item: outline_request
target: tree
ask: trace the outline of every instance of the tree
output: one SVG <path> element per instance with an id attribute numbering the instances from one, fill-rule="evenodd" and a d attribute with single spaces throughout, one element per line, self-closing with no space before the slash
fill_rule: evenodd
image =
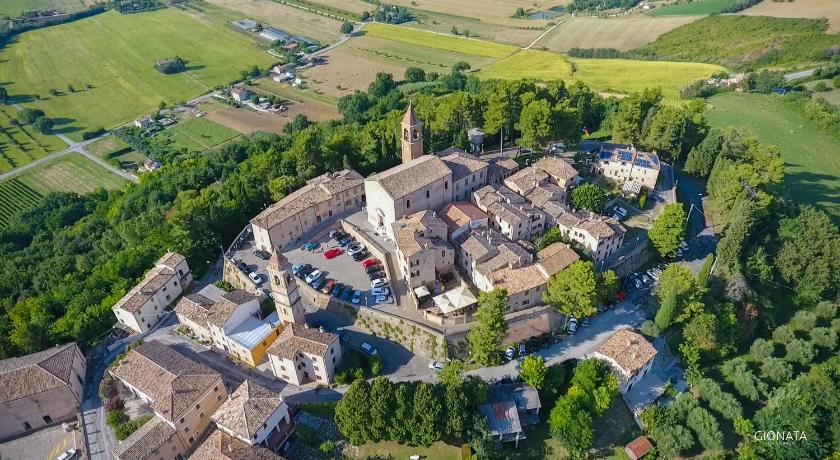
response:
<path id="1" fill-rule="evenodd" d="M 677 159 L 680 155 L 686 128 L 687 122 L 684 111 L 681 108 L 673 106 L 665 106 L 656 111 L 651 120 L 645 143 L 648 148 L 669 153 L 673 157 Z"/>
<path id="2" fill-rule="evenodd" d="M 619 289 L 618 279 L 614 270 L 606 270 L 598 275 L 598 283 L 597 287 L 598 293 L 598 301 L 604 304 L 606 304 L 616 299 Z"/>
<path id="3" fill-rule="evenodd" d="M 662 96 L 661 89 L 658 88 L 654 89 L 646 89 L 640 92 L 633 93 L 619 102 L 617 112 L 613 115 L 611 122 L 614 141 L 625 143 L 637 143 L 643 139 L 646 134 L 643 129 L 644 122 L 648 118 L 649 114 L 654 114 L 661 104 Z"/>
<path id="4" fill-rule="evenodd" d="M 438 376 L 439 381 L 446 387 L 460 387 L 464 382 L 464 373 L 466 369 L 466 366 L 464 362 L 460 360 L 454 359 L 447 363 L 439 373 Z"/>
<path id="5" fill-rule="evenodd" d="M 543 358 L 536 355 L 529 355 L 524 358 L 520 368 L 520 376 L 526 384 L 541 390 L 548 371 Z"/>
<path id="6" fill-rule="evenodd" d="M 444 386 L 445 409 L 446 413 L 444 418 L 445 432 L 450 439 L 463 439 L 465 436 L 470 414 L 470 409 L 468 406 L 468 399 L 463 387 L 463 385 Z"/>
<path id="7" fill-rule="evenodd" d="M 811 343 L 801 339 L 794 339 L 785 344 L 786 351 L 785 360 L 805 365 L 811 362 L 816 357 L 816 351 Z"/>
<path id="8" fill-rule="evenodd" d="M 45 116 L 44 112 L 39 109 L 25 108 L 19 112 L 17 118 L 20 123 L 26 125 L 34 123 L 37 119 Z"/>
<path id="9" fill-rule="evenodd" d="M 789 323 L 793 330 L 798 331 L 809 331 L 815 327 L 817 319 L 816 315 L 813 312 L 805 310 L 799 310 L 793 317 Z"/>
<path id="10" fill-rule="evenodd" d="M 411 66 L 406 69 L 404 73 L 404 80 L 410 83 L 419 82 L 423 82 L 426 78 L 426 74 L 424 69 L 415 66 Z"/>
<path id="11" fill-rule="evenodd" d="M 686 424 L 690 429 L 694 431 L 701 446 L 706 450 L 722 450 L 723 446 L 723 436 L 718 423 L 714 416 L 705 409 L 701 407 L 694 407 L 688 414 L 686 420 Z"/>
<path id="12" fill-rule="evenodd" d="M 551 140 L 552 128 L 552 111 L 548 103 L 545 99 L 541 99 L 530 102 L 522 109 L 519 120 L 516 126 L 523 136 L 516 142 L 521 146 L 530 148 L 540 151 L 545 143 Z"/>
<path id="13" fill-rule="evenodd" d="M 726 139 L 726 135 L 721 131 L 717 129 L 712 129 L 704 139 L 696 146 L 690 150 L 685 163 L 684 170 L 690 174 L 700 177 L 707 177 L 710 173 L 717 157 L 723 148 L 723 145 Z"/>
<path id="14" fill-rule="evenodd" d="M 750 347 L 750 354 L 754 360 L 759 361 L 763 361 L 773 356 L 775 349 L 775 344 L 772 342 L 761 338 L 757 338 Z"/>
<path id="15" fill-rule="evenodd" d="M 470 69 L 471 65 L 468 63 L 464 61 L 460 61 L 453 64 L 452 68 L 452 72 L 455 73 L 461 73 Z"/>
<path id="16" fill-rule="evenodd" d="M 788 325 L 781 325 L 776 328 L 772 333 L 772 337 L 775 342 L 782 344 L 786 344 L 795 338 L 794 330 Z"/>
<path id="17" fill-rule="evenodd" d="M 724 392 L 718 383 L 709 378 L 700 378 L 691 383 L 692 390 L 697 393 L 698 397 L 707 401 L 711 409 L 720 414 L 728 420 L 733 421 L 742 416 L 742 408 L 740 403 L 732 394 Z"/>
<path id="18" fill-rule="evenodd" d="M 580 459 L 585 458 L 585 453 L 591 448 L 593 439 L 592 418 L 581 406 L 581 399 L 575 396 L 567 395 L 558 399 L 549 416 L 549 425 L 552 436 L 556 437 L 567 450 L 573 459 Z"/>
<path id="19" fill-rule="evenodd" d="M 5 87 L 0 87 L 0 104 L 5 104 L 7 103 L 9 98 L 8 93 Z"/>
<path id="20" fill-rule="evenodd" d="M 817 327 L 810 330 L 809 334 L 813 345 L 831 350 L 837 346 L 838 340 L 838 333 L 831 329 L 826 327 Z"/>
<path id="21" fill-rule="evenodd" d="M 565 315 L 580 318 L 594 315 L 596 311 L 595 303 L 596 299 L 596 281 L 592 262 L 578 260 L 560 272 L 554 275 L 549 279 L 546 291 L 543 295 L 543 300 Z"/>
<path id="22" fill-rule="evenodd" d="M 376 377 L 372 382 L 370 386 L 369 399 L 369 425 L 368 427 L 370 439 L 376 441 L 387 439 L 388 433 L 388 427 L 393 423 L 394 409 L 394 390 L 393 385 L 386 377 Z"/>
<path id="23" fill-rule="evenodd" d="M 602 213 L 606 199 L 604 191 L 600 186 L 592 183 L 587 183 L 575 188 L 572 192 L 572 204 L 575 209 L 584 209 L 592 211 L 596 213 Z"/>
<path id="24" fill-rule="evenodd" d="M 75 89 L 73 85 L 69 84 L 67 86 L 67 91 L 70 93 L 74 93 L 75 91 Z"/>
<path id="25" fill-rule="evenodd" d="M 682 453 L 694 446 L 694 439 L 690 432 L 684 425 L 677 424 L 659 426 L 651 433 L 656 443 L 657 449 L 659 450 L 661 458 L 677 458 Z"/>
<path id="26" fill-rule="evenodd" d="M 755 222 L 755 206 L 751 199 L 744 197 L 736 202 L 731 211 L 729 224 L 726 229 L 723 237 L 718 244 L 717 252 L 719 263 L 733 271 L 737 271 L 742 262 L 744 249 L 752 227 Z"/>
<path id="27" fill-rule="evenodd" d="M 423 382 L 417 386 L 414 396 L 414 419 L 416 423 L 413 435 L 413 441 L 419 445 L 427 446 L 442 438 L 442 430 L 444 423 L 443 419 L 444 411 L 439 393 L 434 385 Z"/>
<path id="28" fill-rule="evenodd" d="M 353 25 L 350 21 L 345 21 L 341 24 L 340 31 L 342 34 L 347 35 L 351 34 L 353 31 Z"/>
<path id="29" fill-rule="evenodd" d="M 686 325 L 683 330 L 683 334 L 685 341 L 698 350 L 708 351 L 712 351 L 716 349 L 718 345 L 717 340 L 717 333 L 719 329 L 717 318 L 713 313 L 702 313 L 691 319 Z"/>
<path id="30" fill-rule="evenodd" d="M 54 126 L 53 120 L 43 116 L 36 119 L 32 125 L 37 131 L 43 134 L 50 134 Z"/>
<path id="31" fill-rule="evenodd" d="M 371 439 L 371 435 L 370 426 L 372 421 L 370 414 L 370 387 L 365 379 L 360 379 L 354 381 L 343 397 L 336 406 L 335 411 L 335 422 L 340 432 L 354 445 L 360 445 Z"/>
<path id="32" fill-rule="evenodd" d="M 796 300 L 802 303 L 814 303 L 824 298 L 833 298 L 838 291 L 837 287 L 840 283 L 840 232 L 826 214 L 806 205 L 795 218 L 782 219 L 779 224 L 778 236 L 782 244 L 775 259 L 775 265 L 785 282 L 790 283 L 796 292 Z"/>
<path id="33" fill-rule="evenodd" d="M 368 87 L 368 94 L 373 97 L 378 98 L 384 97 L 387 94 L 392 90 L 396 88 L 396 84 L 391 74 L 384 72 L 378 72 L 374 80 Z"/>
<path id="34" fill-rule="evenodd" d="M 648 236 L 651 242 L 661 256 L 671 256 L 676 253 L 685 238 L 685 227 L 686 217 L 682 203 L 667 204 L 664 209 L 654 222 L 648 234 Z"/>
<path id="35" fill-rule="evenodd" d="M 784 360 L 779 358 L 769 357 L 761 361 L 760 372 L 762 376 L 778 384 L 783 384 L 788 382 L 791 378 L 793 374 L 793 369 L 791 365 Z"/>
<path id="36" fill-rule="evenodd" d="M 414 421 L 414 400 L 413 385 L 406 383 L 398 383 L 394 392 L 394 404 L 392 422 L 387 428 L 390 439 L 395 440 L 410 440 L 412 436 Z"/>
<path id="37" fill-rule="evenodd" d="M 476 323 L 467 334 L 467 341 L 469 345 L 470 356 L 479 364 L 483 366 L 493 365 L 499 362 L 499 349 L 507 329 L 507 324 L 504 319 L 508 306 L 508 299 L 506 290 L 495 289 L 489 292 L 483 292 L 479 295 L 476 316 Z"/>
<path id="38" fill-rule="evenodd" d="M 538 251 L 544 249 L 554 243 L 561 241 L 561 234 L 559 228 L 555 226 L 551 226 L 551 227 L 533 241 L 535 246 Z"/>

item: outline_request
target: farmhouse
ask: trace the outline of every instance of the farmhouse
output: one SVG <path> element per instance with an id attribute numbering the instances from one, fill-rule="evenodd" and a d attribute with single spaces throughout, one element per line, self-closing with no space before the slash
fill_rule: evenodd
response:
<path id="1" fill-rule="evenodd" d="M 145 276 L 143 280 L 115 304 L 112 308 L 119 323 L 135 332 L 143 332 L 157 324 L 164 315 L 164 311 L 183 291 L 185 287 L 192 283 L 192 276 L 185 257 L 177 253 L 167 253 L 157 261 L 155 265 Z"/>
<path id="2" fill-rule="evenodd" d="M 657 351 L 645 338 L 629 329 L 621 329 L 615 333 L 596 349 L 593 356 L 607 361 L 610 365 L 619 381 L 619 390 L 623 393 L 628 392 L 636 382 L 646 375 L 650 369 Z"/>
<path id="3" fill-rule="evenodd" d="M 272 371 L 279 379 L 298 386 L 309 381 L 325 384 L 332 382 L 335 369 L 341 358 L 341 348 L 337 335 L 318 329 L 310 328 L 306 325 L 291 324 L 285 328 L 278 338 L 268 350 L 269 361 Z"/>
<path id="4" fill-rule="evenodd" d="M 134 124 L 137 127 L 143 129 L 147 128 L 153 125 L 154 121 L 151 117 L 147 116 L 145 116 L 135 119 Z"/>
<path id="5" fill-rule="evenodd" d="M 232 392 L 217 411 L 212 415 L 212 419 L 216 424 L 219 430 L 238 439 L 249 446 L 263 446 L 273 449 L 282 444 L 293 433 L 293 426 L 290 418 L 288 406 L 278 392 L 267 388 L 247 378 L 236 390 Z"/>
<path id="6" fill-rule="evenodd" d="M 245 102 L 249 100 L 253 94 L 252 92 L 245 88 L 241 87 L 234 87 L 230 89 L 231 96 L 235 101 L 240 102 Z"/>
<path id="7" fill-rule="evenodd" d="M 251 220 L 256 248 L 271 252 L 292 242 L 298 241 L 302 235 L 324 220 L 346 211 L 358 209 L 365 202 L 365 189 L 363 177 L 354 170 L 345 169 L 334 173 L 326 173 L 310 180 L 302 187 L 270 206 Z"/>
<path id="8" fill-rule="evenodd" d="M 433 287 L 438 278 L 438 274 L 450 272 L 454 265 L 454 250 L 447 240 L 448 225 L 432 211 L 425 210 L 411 215 L 392 224 L 392 231 L 397 250 L 397 258 L 400 271 L 409 288 L 413 289 L 422 286 Z"/>
<path id="9" fill-rule="evenodd" d="M 638 182 L 641 186 L 651 190 L 655 187 L 661 167 L 660 159 L 655 152 L 648 152 L 640 151 L 631 145 L 623 148 L 610 145 L 602 145 L 598 152 L 598 158 L 596 166 L 596 173 L 608 179 L 622 184 L 631 181 Z"/>
<path id="10" fill-rule="evenodd" d="M 176 350 L 159 342 L 150 341 L 133 349 L 108 372 L 139 398 L 149 404 L 155 416 L 115 448 L 113 453 L 116 460 L 131 460 L 139 458 L 172 458 L 183 457 L 199 442 L 210 425 L 210 417 L 226 398 L 227 394 L 221 375 L 207 366 L 194 361 Z"/>
<path id="11" fill-rule="evenodd" d="M 74 342 L 32 354 L 0 361 L 0 440 L 19 435 L 56 423 L 75 420 L 83 397 L 83 387 L 86 369 L 86 361 L 79 348 Z"/>

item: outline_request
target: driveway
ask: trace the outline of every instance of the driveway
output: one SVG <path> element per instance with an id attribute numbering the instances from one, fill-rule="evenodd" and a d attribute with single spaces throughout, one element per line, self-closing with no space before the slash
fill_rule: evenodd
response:
<path id="1" fill-rule="evenodd" d="M 90 460 L 107 460 L 111 458 L 111 452 L 118 445 L 113 432 L 106 424 L 106 412 L 99 394 L 99 386 L 108 365 L 125 349 L 123 345 L 108 353 L 107 347 L 103 345 L 95 349 L 88 358 L 87 374 L 84 389 L 84 399 L 81 406 L 83 420 L 85 431 L 85 441 Z"/>

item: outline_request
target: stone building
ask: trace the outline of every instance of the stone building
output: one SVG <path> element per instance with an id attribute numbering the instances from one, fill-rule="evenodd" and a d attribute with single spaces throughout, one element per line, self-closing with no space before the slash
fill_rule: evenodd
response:
<path id="1" fill-rule="evenodd" d="M 317 329 L 310 328 L 306 325 L 290 324 L 283 331 L 274 343 L 268 350 L 269 361 L 272 371 L 279 379 L 298 386 L 311 381 L 327 385 L 333 380 L 335 369 L 341 359 L 341 348 L 337 335 Z"/>
<path id="2" fill-rule="evenodd" d="M 433 287 L 437 279 L 438 274 L 450 272 L 454 265 L 455 252 L 453 248 L 447 241 L 448 228 L 445 222 L 432 211 L 421 211 L 392 223 L 392 230 L 397 251 L 397 260 L 400 272 L 411 290 L 420 286 Z"/>
<path id="3" fill-rule="evenodd" d="M 119 323 L 135 332 L 141 333 L 155 326 L 165 314 L 165 309 L 178 298 L 185 288 L 192 283 L 192 275 L 184 256 L 177 253 L 167 253 L 157 261 L 154 267 L 145 275 L 144 279 L 133 288 L 114 305 L 112 309 Z"/>

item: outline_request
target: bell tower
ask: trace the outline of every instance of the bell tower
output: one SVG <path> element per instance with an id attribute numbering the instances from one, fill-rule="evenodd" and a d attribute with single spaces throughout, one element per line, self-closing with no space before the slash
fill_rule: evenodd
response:
<path id="1" fill-rule="evenodd" d="M 284 324 L 296 323 L 297 324 L 305 324 L 305 311 L 298 291 L 295 277 L 293 276 L 291 266 L 285 257 L 276 250 L 272 254 L 267 266 L 267 271 L 271 290 L 279 318 Z"/>
<path id="2" fill-rule="evenodd" d="M 418 120 L 415 112 L 410 101 L 410 103 L 401 123 L 401 137 L 402 163 L 407 163 L 423 155 L 423 144 L 422 133 L 423 123 Z"/>

